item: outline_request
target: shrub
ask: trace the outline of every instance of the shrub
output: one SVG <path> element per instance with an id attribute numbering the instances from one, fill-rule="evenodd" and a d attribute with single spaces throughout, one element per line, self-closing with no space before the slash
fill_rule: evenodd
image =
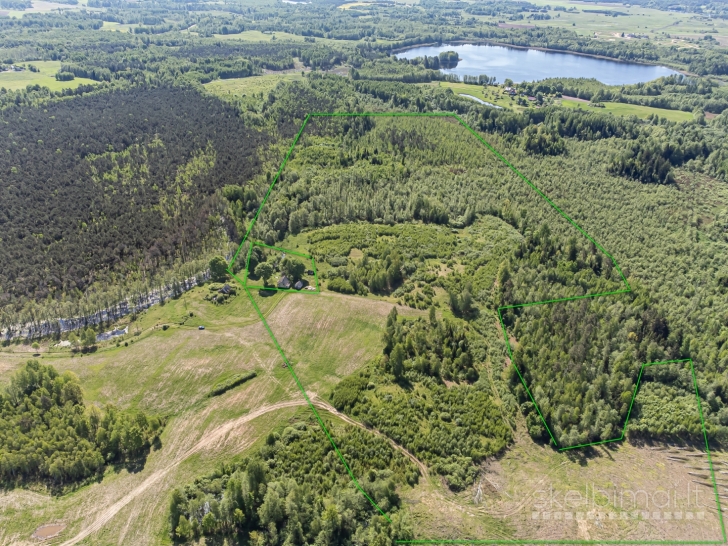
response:
<path id="1" fill-rule="evenodd" d="M 340 277 L 335 277 L 334 279 L 330 280 L 327 286 L 328 290 L 334 291 L 345 294 L 351 294 L 355 293 L 355 291 L 351 284 L 346 280 Z"/>
<path id="2" fill-rule="evenodd" d="M 225 380 L 216 384 L 212 389 L 209 396 L 217 396 L 257 376 L 257 373 L 253 371 L 245 374 L 236 374 Z"/>

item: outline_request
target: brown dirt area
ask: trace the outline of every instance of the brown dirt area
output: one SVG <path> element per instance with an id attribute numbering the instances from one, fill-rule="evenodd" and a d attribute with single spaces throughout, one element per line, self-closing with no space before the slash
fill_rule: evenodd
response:
<path id="1" fill-rule="evenodd" d="M 58 536 L 65 529 L 66 525 L 62 523 L 56 523 L 50 524 L 43 525 L 37 528 L 33 533 L 32 538 L 43 540 L 46 540 Z"/>

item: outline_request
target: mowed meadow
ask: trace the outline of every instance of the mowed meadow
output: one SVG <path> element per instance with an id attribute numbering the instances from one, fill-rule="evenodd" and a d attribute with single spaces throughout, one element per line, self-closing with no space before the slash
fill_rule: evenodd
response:
<path id="1" fill-rule="evenodd" d="M 41 347 L 39 361 L 52 365 L 60 372 L 69 370 L 79 376 L 87 405 L 111 403 L 122 409 L 136 409 L 169 418 L 159 445 L 152 448 L 143 468 L 109 468 L 103 480 L 57 498 L 40 491 L 17 489 L 0 494 L 0 544 L 31 544 L 35 527 L 57 520 L 68 525 L 62 536 L 72 544 L 77 536 L 82 544 L 157 544 L 170 542 L 166 525 L 169 494 L 172 488 L 213 470 L 218 463 L 245 452 L 273 428 L 311 412 L 244 291 L 220 305 L 203 299 L 212 292 L 204 285 L 141 314 L 117 347 L 115 341 L 102 344 L 96 352 L 72 357 L 68 349 Z M 328 292 L 321 294 L 279 294 L 264 298 L 253 296 L 295 368 L 299 378 L 312 400 L 325 399 L 335 383 L 379 354 L 381 333 L 391 304 L 374 298 L 351 297 Z M 11 375 L 34 355 L 29 346 L 14 345 L 0 353 L 0 384 L 7 384 Z M 235 374 L 256 371 L 253 379 L 216 397 L 208 396 L 213 386 Z M 90 526 L 91 534 L 78 535 Z"/>

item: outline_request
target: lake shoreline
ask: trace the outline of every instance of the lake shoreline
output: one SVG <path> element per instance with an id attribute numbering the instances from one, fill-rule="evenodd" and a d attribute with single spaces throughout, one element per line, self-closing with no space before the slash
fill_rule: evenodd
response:
<path id="1" fill-rule="evenodd" d="M 534 50 L 553 53 L 559 53 L 575 55 L 628 64 L 637 64 L 647 66 L 654 66 L 668 68 L 687 76 L 696 76 L 696 75 L 682 69 L 672 66 L 667 63 L 652 63 L 641 61 L 627 61 L 620 59 L 601 55 L 557 49 L 532 46 L 522 46 L 499 42 L 492 40 L 482 39 L 484 40 L 454 40 L 446 42 L 435 42 L 420 44 L 400 48 L 390 49 L 389 54 L 395 54 L 421 47 L 434 47 L 444 45 L 490 45 L 522 50 Z"/>

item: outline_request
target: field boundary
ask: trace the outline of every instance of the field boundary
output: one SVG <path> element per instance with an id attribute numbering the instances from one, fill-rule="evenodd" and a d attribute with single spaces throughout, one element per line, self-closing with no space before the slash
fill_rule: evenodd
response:
<path id="1" fill-rule="evenodd" d="M 511 345 L 503 318 L 503 311 L 512 309 L 627 293 L 633 290 L 615 259 L 593 238 L 560 208 L 543 192 L 519 171 L 492 146 L 456 114 L 447 112 L 425 113 L 396 112 L 388 113 L 365 112 L 361 113 L 335 112 L 331 113 L 311 113 L 307 114 L 267 191 L 237 250 L 228 264 L 228 273 L 242 286 L 290 373 L 355 486 L 384 518 L 391 523 L 391 519 L 363 489 L 346 462 L 309 397 L 251 293 L 247 284 L 248 267 L 253 245 L 268 246 L 255 242 L 250 244 L 242 281 L 233 271 L 233 266 L 248 239 L 259 216 L 310 119 L 316 117 L 433 117 L 454 119 L 466 129 L 507 167 L 521 179 L 609 259 L 619 274 L 625 289 L 498 307 L 497 312 L 509 357 L 523 385 L 555 447 L 562 451 L 588 447 L 623 440 L 644 368 L 649 366 L 682 362 L 689 362 L 693 379 L 718 512 L 723 541 L 663 541 L 545 540 L 441 540 L 437 539 L 427 540 L 397 541 L 398 544 L 605 544 L 722 544 L 728 542 L 707 437 L 692 359 L 644 363 L 642 364 L 621 435 L 617 438 L 571 446 L 560 447 L 547 424 L 520 371 L 514 363 Z M 275 247 L 267 247 L 286 252 L 295 253 Z"/>

